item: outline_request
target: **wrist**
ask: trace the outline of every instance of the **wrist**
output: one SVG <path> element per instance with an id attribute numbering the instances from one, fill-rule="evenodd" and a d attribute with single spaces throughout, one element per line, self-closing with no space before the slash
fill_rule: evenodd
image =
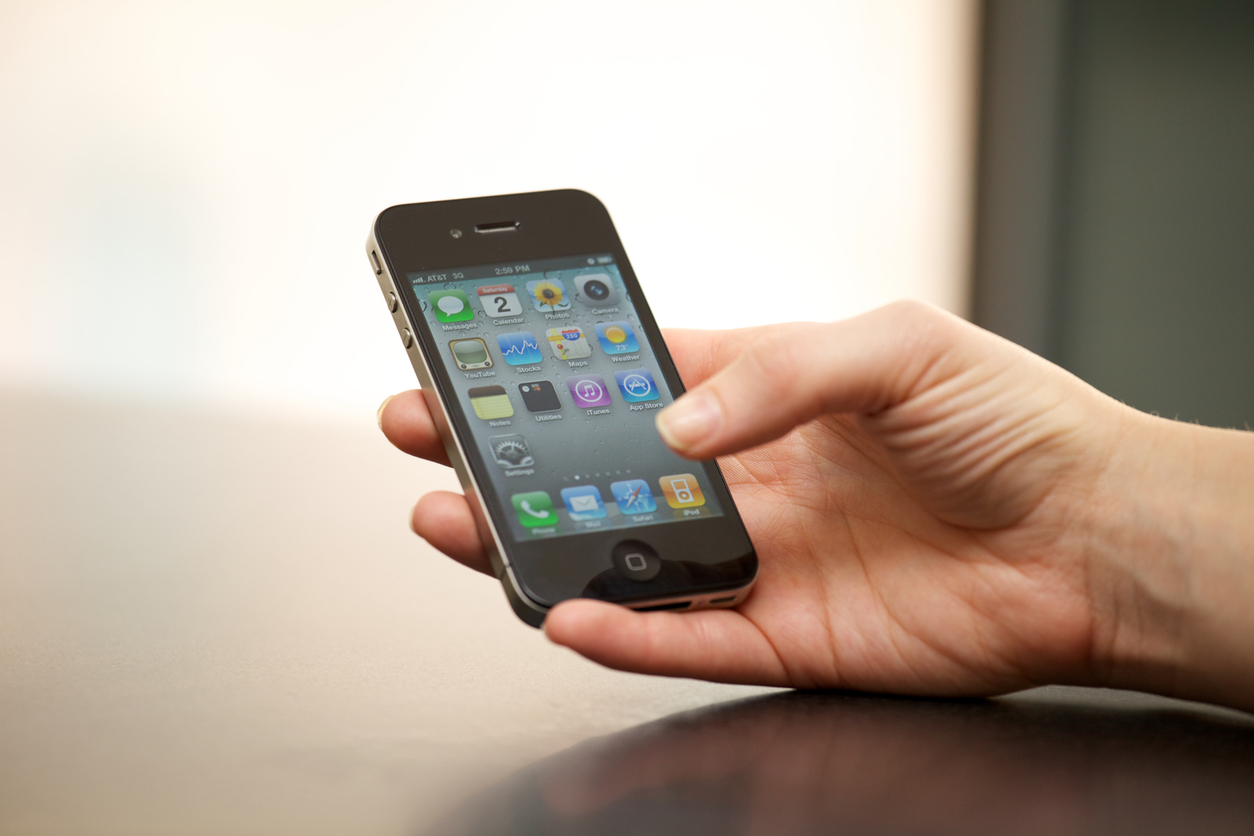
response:
<path id="1" fill-rule="evenodd" d="M 1109 685 L 1254 709 L 1254 524 L 1248 521 L 1254 508 L 1254 435 L 1214 429 L 1152 417 L 1125 407 L 1115 444 L 1084 520 L 1095 626 L 1093 654 L 1100 680 Z"/>

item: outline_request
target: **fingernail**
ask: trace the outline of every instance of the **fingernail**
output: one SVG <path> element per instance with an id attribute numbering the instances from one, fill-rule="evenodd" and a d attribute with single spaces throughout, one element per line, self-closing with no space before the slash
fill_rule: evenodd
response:
<path id="1" fill-rule="evenodd" d="M 386 398 L 379 407 L 376 414 L 377 422 L 380 430 L 382 430 L 382 413 L 388 404 L 396 395 L 391 395 Z"/>
<path id="2" fill-rule="evenodd" d="M 686 395 L 659 413 L 656 419 L 657 427 L 664 441 L 672 448 L 681 452 L 689 450 L 715 433 L 721 426 L 723 418 L 719 403 L 713 395 L 697 390 Z"/>

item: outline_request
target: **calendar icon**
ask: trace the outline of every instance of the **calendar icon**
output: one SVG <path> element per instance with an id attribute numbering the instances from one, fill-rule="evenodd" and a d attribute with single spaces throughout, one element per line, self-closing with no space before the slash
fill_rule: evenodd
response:
<path id="1" fill-rule="evenodd" d="M 514 287 L 507 284 L 501 284 L 481 287 L 477 289 L 477 294 L 485 312 L 489 316 L 495 318 L 521 315 L 522 307 Z"/>

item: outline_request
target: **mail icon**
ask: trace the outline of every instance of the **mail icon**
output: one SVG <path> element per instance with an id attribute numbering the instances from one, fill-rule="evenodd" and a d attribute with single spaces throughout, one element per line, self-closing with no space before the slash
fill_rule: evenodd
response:
<path id="1" fill-rule="evenodd" d="M 593 485 L 581 485 L 562 489 L 561 496 L 571 519 L 577 521 L 593 520 L 607 517 L 607 512 L 598 488 Z"/>
<path id="2" fill-rule="evenodd" d="M 571 497 L 570 504 L 570 510 L 573 512 L 595 512 L 597 509 L 597 501 L 596 497 L 589 495 L 577 496 Z"/>

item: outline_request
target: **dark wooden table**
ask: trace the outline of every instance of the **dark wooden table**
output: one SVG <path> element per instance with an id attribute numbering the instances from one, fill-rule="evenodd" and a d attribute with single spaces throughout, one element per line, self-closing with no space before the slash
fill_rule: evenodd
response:
<path id="1" fill-rule="evenodd" d="M 606 671 L 554 646 L 512 616 L 496 583 L 455 566 L 407 532 L 407 508 L 423 489 L 454 486 L 448 472 L 393 452 L 365 414 L 355 427 L 257 418 L 154 403 L 103 403 L 0 390 L 0 834 L 92 834 L 821 833 L 1254 833 L 1254 718 L 1240 713 L 1125 693 L 1049 688 L 989 701 L 928 701 L 841 694 L 803 694 L 635 676 Z"/>

